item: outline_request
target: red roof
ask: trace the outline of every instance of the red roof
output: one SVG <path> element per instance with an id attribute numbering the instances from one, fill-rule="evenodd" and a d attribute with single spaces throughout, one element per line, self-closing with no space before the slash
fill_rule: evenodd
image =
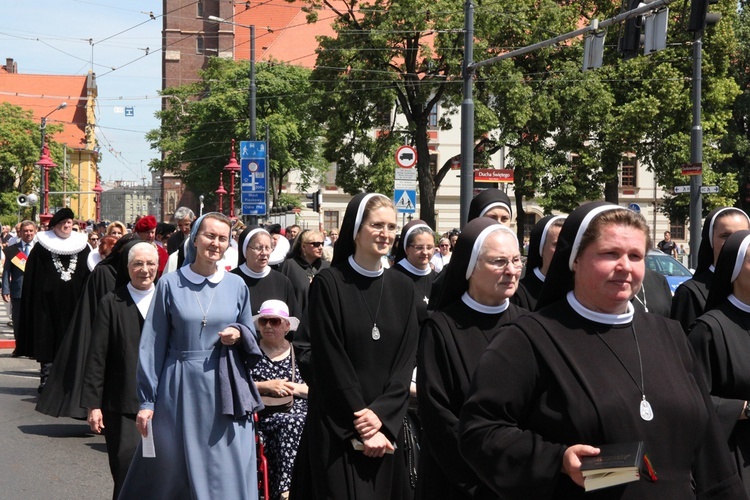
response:
<path id="1" fill-rule="evenodd" d="M 67 102 L 67 107 L 56 111 L 47 118 L 47 124 L 64 124 L 64 131 L 54 134 L 54 140 L 60 143 L 67 144 L 69 148 L 85 149 L 86 143 L 85 127 L 87 120 L 86 114 L 87 92 L 87 76 L 51 75 L 8 73 L 4 68 L 0 68 L 0 102 L 7 102 L 33 112 L 34 120 L 41 123 L 41 118 L 51 112 L 63 102 Z"/>

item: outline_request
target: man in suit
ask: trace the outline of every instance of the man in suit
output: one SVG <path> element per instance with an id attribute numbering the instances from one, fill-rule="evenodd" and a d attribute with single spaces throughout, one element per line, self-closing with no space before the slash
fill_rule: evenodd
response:
<path id="1" fill-rule="evenodd" d="M 14 332 L 14 336 L 17 341 L 17 332 L 19 324 L 20 305 L 26 260 L 33 245 L 37 230 L 36 223 L 25 219 L 20 225 L 18 242 L 4 249 L 5 257 L 5 261 L 2 278 L 2 297 L 4 302 L 11 304 L 11 316 Z"/>

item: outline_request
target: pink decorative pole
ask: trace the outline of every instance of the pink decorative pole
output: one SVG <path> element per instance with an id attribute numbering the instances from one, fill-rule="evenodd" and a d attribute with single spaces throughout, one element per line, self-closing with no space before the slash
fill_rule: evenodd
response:
<path id="1" fill-rule="evenodd" d="M 237 172 L 240 172 L 241 168 L 236 159 L 235 152 L 235 139 L 232 139 L 231 156 L 228 164 L 224 167 L 224 171 L 228 171 L 230 176 L 230 189 L 229 193 L 230 203 L 229 216 L 233 221 L 235 218 L 235 204 L 234 200 L 235 190 L 235 177 Z"/>
<path id="2" fill-rule="evenodd" d="M 218 200 L 217 211 L 223 214 L 223 195 L 228 194 L 223 185 L 223 174 L 224 173 L 220 172 L 220 181 L 218 189 L 214 192 L 218 195 Z"/>
<path id="3" fill-rule="evenodd" d="M 49 152 L 49 148 L 45 141 L 43 145 L 42 152 L 40 159 L 36 164 L 43 169 L 44 183 L 44 213 L 40 213 L 40 220 L 43 225 L 48 223 L 52 216 L 49 212 L 49 169 L 57 166 L 51 158 Z"/>
<path id="4" fill-rule="evenodd" d="M 100 177 L 101 176 L 97 175 L 96 183 L 93 189 L 95 193 L 95 221 L 97 222 L 101 221 L 101 193 L 104 191 L 100 183 Z"/>

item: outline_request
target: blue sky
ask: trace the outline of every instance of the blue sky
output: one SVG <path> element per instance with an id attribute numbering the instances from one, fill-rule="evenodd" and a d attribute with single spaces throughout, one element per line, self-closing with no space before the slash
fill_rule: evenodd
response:
<path id="1" fill-rule="evenodd" d="M 100 172 L 104 181 L 121 179 L 141 182 L 144 175 L 150 183 L 148 162 L 159 155 L 144 138 L 146 132 L 160 126 L 153 114 L 160 109 L 161 59 L 162 2 L 158 0 L 13 0 L 3 0 L 0 21 L 0 62 L 12 57 L 17 62 L 19 73 L 41 74 L 85 75 L 92 67 L 97 76 L 98 93 L 97 134 L 102 154 Z M 130 117 L 118 111 L 125 106 L 134 108 L 134 116 Z M 155 20 L 151 20 L 150 12 L 154 14 Z"/>

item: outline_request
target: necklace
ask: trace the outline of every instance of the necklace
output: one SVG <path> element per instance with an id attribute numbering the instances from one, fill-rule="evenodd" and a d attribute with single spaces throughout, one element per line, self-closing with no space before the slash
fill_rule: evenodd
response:
<path id="1" fill-rule="evenodd" d="M 645 312 L 648 312 L 647 301 L 645 291 L 645 287 L 642 283 L 640 291 L 634 296 L 635 299 L 643 305 Z M 643 300 L 637 295 L 641 293 L 642 291 L 643 295 Z"/>
<path id="2" fill-rule="evenodd" d="M 594 331 L 598 337 L 615 357 L 629 376 L 640 390 L 642 397 L 640 404 L 639 412 L 641 417 L 644 421 L 651 421 L 654 417 L 653 411 L 651 405 L 646 399 L 642 360 L 641 354 L 635 328 L 634 324 L 631 324 L 634 339 L 638 355 L 640 372 L 641 383 L 639 385 L 638 383 L 621 359 L 610 345 L 606 341 L 598 331 Z"/>
<path id="3" fill-rule="evenodd" d="M 76 268 L 78 257 L 77 253 L 72 255 L 67 270 L 63 268 L 59 255 L 55 253 L 51 253 L 54 266 L 58 273 L 60 274 L 62 281 L 66 282 L 71 280 Z"/>
<path id="4" fill-rule="evenodd" d="M 212 294 L 207 308 L 205 312 L 198 297 L 197 291 L 193 290 L 196 300 L 200 308 L 201 312 L 203 316 L 201 323 L 202 326 L 201 330 L 206 327 L 207 323 L 207 312 L 209 312 L 215 295 L 216 290 L 215 287 Z"/>
<path id="5" fill-rule="evenodd" d="M 359 291 L 362 297 L 369 316 L 373 323 L 373 327 L 371 333 L 372 339 L 376 341 L 380 339 L 381 335 L 376 323 L 377 318 L 379 311 L 380 306 L 384 287 L 384 276 L 381 280 L 381 288 L 377 305 L 375 316 L 373 317 L 371 313 L 368 305 L 364 295 L 361 289 Z"/>

